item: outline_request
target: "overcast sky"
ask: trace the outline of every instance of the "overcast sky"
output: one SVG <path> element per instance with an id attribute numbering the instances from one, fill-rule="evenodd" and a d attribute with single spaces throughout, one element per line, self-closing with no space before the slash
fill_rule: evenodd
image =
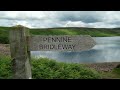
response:
<path id="1" fill-rule="evenodd" d="M 113 28 L 120 27 L 120 11 L 0 11 L 0 26 L 12 26 L 20 24 L 26 26 L 30 28 L 43 28 L 60 27 L 85 27 L 102 28 Z"/>

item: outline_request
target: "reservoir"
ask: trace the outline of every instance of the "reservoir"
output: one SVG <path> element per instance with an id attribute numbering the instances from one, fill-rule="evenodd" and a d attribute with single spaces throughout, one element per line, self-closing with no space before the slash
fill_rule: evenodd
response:
<path id="1" fill-rule="evenodd" d="M 32 51 L 31 54 L 33 57 L 44 57 L 56 60 L 60 62 L 78 63 L 94 63 L 109 62 L 120 62 L 120 37 L 118 36 L 119 37 L 115 36 L 117 37 L 91 37 L 96 41 L 96 45 L 91 49 L 86 51 L 76 52 L 69 52 L 71 51 L 66 52 L 50 51 Z"/>

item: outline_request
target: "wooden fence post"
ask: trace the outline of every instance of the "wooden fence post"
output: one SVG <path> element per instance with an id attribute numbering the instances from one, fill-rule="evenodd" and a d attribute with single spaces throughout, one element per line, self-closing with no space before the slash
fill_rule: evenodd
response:
<path id="1" fill-rule="evenodd" d="M 19 25 L 14 27 L 12 28 L 14 29 L 10 30 L 9 38 L 10 42 L 10 48 L 12 61 L 13 67 L 13 74 L 14 74 L 13 78 L 16 79 L 31 79 L 32 77 L 31 71 L 30 58 L 30 51 L 28 51 L 27 38 L 28 35 L 29 37 L 29 30 L 26 28 L 22 26 Z"/>

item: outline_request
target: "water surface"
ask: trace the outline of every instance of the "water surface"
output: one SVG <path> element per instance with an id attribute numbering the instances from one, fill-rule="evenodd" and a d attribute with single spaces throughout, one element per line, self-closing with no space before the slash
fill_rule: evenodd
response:
<path id="1" fill-rule="evenodd" d="M 65 52 L 49 51 L 34 51 L 30 52 L 32 53 L 32 56 L 41 57 L 46 57 L 52 59 L 54 59 L 58 61 L 67 62 L 82 63 L 91 63 L 106 62 L 120 62 L 120 37 L 93 37 L 94 41 L 95 40 L 97 44 L 90 50 L 79 52 Z"/>

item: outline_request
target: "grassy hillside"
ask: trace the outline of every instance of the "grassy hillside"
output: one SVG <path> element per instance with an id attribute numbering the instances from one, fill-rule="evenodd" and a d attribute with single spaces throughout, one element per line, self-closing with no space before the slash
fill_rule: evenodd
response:
<path id="1" fill-rule="evenodd" d="M 119 28 L 113 29 L 108 29 L 100 28 L 102 29 L 94 28 L 76 28 L 72 27 L 74 28 L 70 27 L 72 28 L 55 28 L 41 29 L 32 29 L 30 30 L 31 34 L 38 35 L 91 35 L 93 37 L 98 37 L 101 36 L 99 37 L 104 36 L 120 36 L 120 29 Z"/>
<path id="2" fill-rule="evenodd" d="M 9 38 L 8 40 L 9 34 L 9 30 L 12 28 L 8 27 L 0 27 L 0 43 L 7 44 L 9 43 Z"/>
<path id="3" fill-rule="evenodd" d="M 30 34 L 33 35 L 91 35 L 93 37 L 100 37 L 105 36 L 103 37 L 110 36 L 120 36 L 120 28 L 107 29 L 103 28 L 99 29 L 97 28 L 79 28 L 71 27 L 69 28 L 53 28 L 39 29 L 30 29 Z M 9 30 L 13 29 L 10 27 L 0 27 L 0 43 L 7 44 L 9 43 L 8 37 L 9 35 Z"/>

